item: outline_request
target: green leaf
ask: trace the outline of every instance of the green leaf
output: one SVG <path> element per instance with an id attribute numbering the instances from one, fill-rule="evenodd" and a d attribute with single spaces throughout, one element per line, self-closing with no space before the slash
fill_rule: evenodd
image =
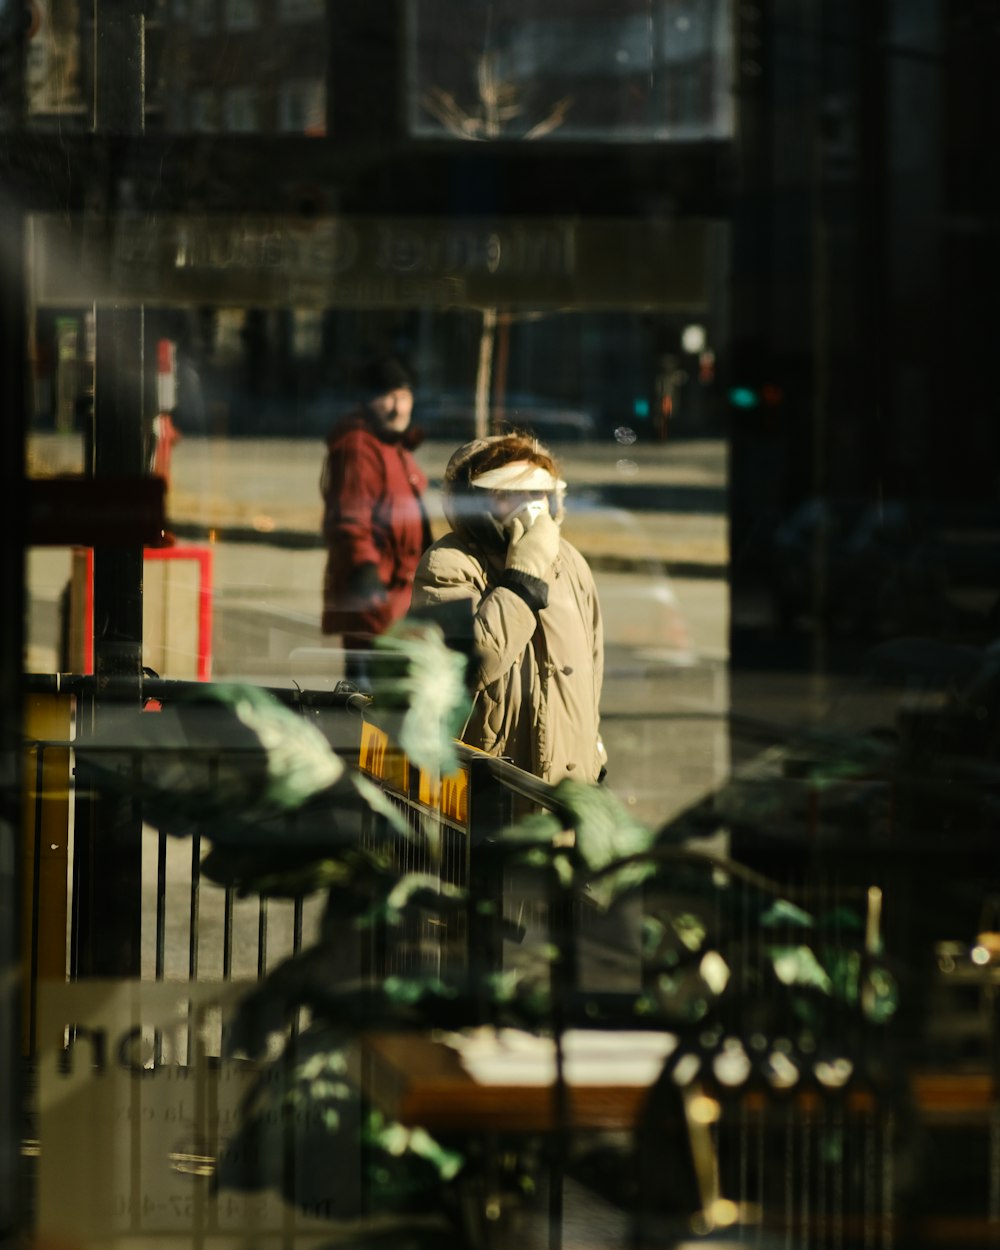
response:
<path id="1" fill-rule="evenodd" d="M 411 977 L 389 976 L 383 980 L 383 987 L 386 998 L 393 1003 L 409 1005 L 418 1003 L 426 996 L 438 998 L 457 998 L 459 993 L 457 987 L 449 985 L 434 977 Z"/>
<path id="2" fill-rule="evenodd" d="M 805 911 L 785 899 L 777 899 L 772 904 L 760 917 L 760 923 L 762 927 L 776 927 L 782 925 L 805 928 L 812 927 L 814 923 L 813 918 Z"/>
<path id="3" fill-rule="evenodd" d="M 804 946 L 774 946 L 768 948 L 767 952 L 779 981 L 788 986 L 799 985 L 819 989 L 828 994 L 832 993 L 833 985 L 828 974 L 819 962 L 811 948 Z"/>
<path id="4" fill-rule="evenodd" d="M 564 831 L 564 823 L 551 812 L 545 811 L 525 816 L 503 834 L 504 847 L 516 849 L 537 848 L 543 852 L 551 849 L 555 838 Z M 543 853 L 532 858 L 530 854 L 525 856 L 524 862 L 536 864 L 540 866 L 548 863 L 551 857 Z"/>
<path id="5" fill-rule="evenodd" d="M 862 980 L 860 989 L 863 1014 L 874 1024 L 885 1024 L 895 1013 L 898 1007 L 898 987 L 895 980 L 889 971 L 881 965 L 873 965 Z"/>
<path id="6" fill-rule="evenodd" d="M 460 1172 L 464 1164 L 464 1157 L 457 1152 L 446 1149 L 421 1127 L 410 1129 L 396 1122 L 384 1122 L 380 1116 L 372 1116 L 363 1139 L 370 1145 L 375 1145 L 393 1157 L 400 1158 L 410 1153 L 432 1165 L 442 1180 L 451 1180 Z"/>
<path id="7" fill-rule="evenodd" d="M 685 948 L 690 951 L 695 952 L 701 949 L 705 941 L 707 933 L 706 925 L 700 916 L 694 913 L 683 912 L 669 917 L 669 923 Z"/>
<path id="8" fill-rule="evenodd" d="M 699 965 L 699 973 L 711 992 L 717 996 L 722 994 L 729 982 L 731 974 L 728 964 L 718 951 L 709 950 L 703 957 Z"/>
<path id="9" fill-rule="evenodd" d="M 327 890 L 341 915 L 356 915 L 366 909 L 373 893 L 389 888 L 383 884 L 389 878 L 387 868 L 373 853 L 361 848 L 346 847 L 332 853 L 300 846 L 224 846 L 214 846 L 202 860 L 201 869 L 204 876 L 218 885 L 235 888 L 241 896 L 256 894 L 266 897 L 300 898 L 322 888 Z"/>
<path id="10" fill-rule="evenodd" d="M 835 930 L 840 929 L 850 932 L 863 932 L 865 925 L 864 920 L 856 910 L 843 906 L 824 913 L 818 917 L 818 926 L 825 930 Z"/>
<path id="11" fill-rule="evenodd" d="M 666 932 L 665 924 L 653 916 L 647 915 L 642 918 L 641 927 L 641 943 L 643 956 L 648 959 L 655 955 L 662 945 Z"/>
<path id="12" fill-rule="evenodd" d="M 268 871 L 261 865 L 238 873 L 238 892 L 242 896 L 252 893 L 262 897 L 285 898 L 302 898 L 323 889 L 344 885 L 352 878 L 351 870 L 340 860 L 327 858 L 298 866 L 281 867 Z M 206 877 L 218 883 L 236 884 L 236 875 L 224 865 L 225 851 L 213 850 L 202 863 Z"/>
<path id="13" fill-rule="evenodd" d="M 576 830 L 576 848 L 586 865 L 593 870 L 605 869 L 616 860 L 648 850 L 654 842 L 654 833 L 633 818 L 623 804 L 605 787 L 565 779 L 555 787 L 554 797 L 559 806 L 571 819 L 568 826 Z"/>
<path id="14" fill-rule="evenodd" d="M 266 690 L 248 684 L 216 684 L 210 688 L 220 703 L 228 703 L 241 723 L 254 732 L 266 754 L 268 782 L 263 800 L 283 810 L 294 810 L 313 795 L 335 783 L 342 774 L 344 766 L 318 728 L 302 716 L 283 705 Z"/>
<path id="15" fill-rule="evenodd" d="M 405 618 L 376 639 L 376 705 L 403 709 L 402 720 L 393 735 L 413 766 L 434 775 L 447 775 L 456 771 L 459 763 L 455 745 L 470 711 L 470 698 L 465 682 L 465 658 L 446 644 L 443 632 L 438 624 Z"/>
<path id="16" fill-rule="evenodd" d="M 560 781 L 555 788 L 554 797 L 564 815 L 566 826 L 575 830 L 575 852 L 585 866 L 593 872 L 602 872 L 613 866 L 617 860 L 640 854 L 651 847 L 655 839 L 653 832 L 635 820 L 620 801 L 608 790 L 601 786 L 568 780 Z M 589 895 L 600 907 L 607 908 L 619 894 L 647 879 L 656 870 L 650 863 L 632 863 L 590 882 Z"/>
<path id="17" fill-rule="evenodd" d="M 413 907 L 432 909 L 441 914 L 465 905 L 468 895 L 466 890 L 427 873 L 410 873 L 402 877 L 393 887 L 381 902 L 373 905 L 359 923 L 359 927 L 367 927 L 380 920 L 393 926 L 402 923 L 406 910 Z"/>
<path id="18" fill-rule="evenodd" d="M 823 962 L 831 978 L 834 993 L 851 1007 L 858 1004 L 861 966 L 862 961 L 860 951 L 836 947 L 823 949 Z"/>
<path id="19" fill-rule="evenodd" d="M 564 854 L 556 854 L 552 860 L 552 866 L 563 889 L 570 889 L 574 880 L 573 866 L 570 857 Z"/>
<path id="20" fill-rule="evenodd" d="M 349 775 L 352 783 L 360 796 L 366 801 L 373 812 L 385 818 L 394 832 L 407 839 L 413 839 L 413 831 L 399 806 L 391 801 L 381 787 L 358 770 L 352 770 Z"/>

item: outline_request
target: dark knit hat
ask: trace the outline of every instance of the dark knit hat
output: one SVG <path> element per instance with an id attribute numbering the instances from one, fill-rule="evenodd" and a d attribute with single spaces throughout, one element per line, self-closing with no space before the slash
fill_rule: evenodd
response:
<path id="1" fill-rule="evenodd" d="M 410 374 L 398 358 L 387 355 L 370 361 L 360 369 L 358 377 L 360 386 L 365 393 L 372 396 L 382 395 L 398 389 L 412 389 L 413 383 Z"/>

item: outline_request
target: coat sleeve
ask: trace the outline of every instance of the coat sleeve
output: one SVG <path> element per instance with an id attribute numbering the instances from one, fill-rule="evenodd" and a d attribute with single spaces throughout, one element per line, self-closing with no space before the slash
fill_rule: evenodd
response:
<path id="1" fill-rule="evenodd" d="M 604 640 L 603 619 L 595 584 L 591 580 L 591 591 L 593 616 L 594 676 L 596 700 L 599 706 L 603 686 L 604 664 Z"/>
<path id="2" fill-rule="evenodd" d="M 380 552 L 374 536 L 373 514 L 384 486 L 384 469 L 377 453 L 360 430 L 343 437 L 327 454 L 321 481 L 324 509 L 323 535 L 328 545 L 337 547 L 346 566 L 351 568 L 365 564 L 379 564 Z"/>
<path id="3" fill-rule="evenodd" d="M 422 557 L 415 577 L 412 603 L 415 608 L 467 599 L 473 603 L 473 637 L 479 659 L 478 687 L 483 688 L 500 679 L 517 661 L 529 643 L 537 626 L 537 616 L 518 594 L 504 587 L 488 587 L 480 563 L 457 546 L 435 544 Z"/>
<path id="4" fill-rule="evenodd" d="M 602 739 L 600 727 L 600 704 L 603 687 L 604 665 L 604 633 L 603 620 L 597 588 L 590 566 L 575 548 L 570 548 L 578 586 L 581 592 L 581 609 L 584 614 L 584 623 L 589 629 L 592 648 L 592 662 L 595 720 L 597 739 L 595 747 L 599 766 L 606 766 L 608 762 L 607 753 Z"/>
<path id="5" fill-rule="evenodd" d="M 588 575 L 590 579 L 590 592 L 592 603 L 593 635 L 594 697 L 598 728 L 598 758 L 601 765 L 606 766 L 609 761 L 600 730 L 600 705 L 603 687 L 604 663 L 604 637 L 603 620 L 597 590 L 588 566 Z"/>

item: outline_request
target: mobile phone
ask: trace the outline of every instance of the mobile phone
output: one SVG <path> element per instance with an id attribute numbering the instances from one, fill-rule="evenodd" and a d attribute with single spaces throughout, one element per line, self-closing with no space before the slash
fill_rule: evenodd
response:
<path id="1" fill-rule="evenodd" d="M 547 497 L 536 500 L 529 500 L 509 514 L 504 523 L 505 528 L 509 528 L 515 518 L 520 519 L 523 526 L 526 530 L 531 528 L 539 515 L 549 510 Z"/>

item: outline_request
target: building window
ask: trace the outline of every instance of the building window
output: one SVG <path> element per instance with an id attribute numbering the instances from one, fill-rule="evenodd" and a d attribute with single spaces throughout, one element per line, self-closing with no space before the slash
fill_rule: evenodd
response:
<path id="1" fill-rule="evenodd" d="M 580 7 L 578 0 L 551 0 L 536 10 L 515 0 L 496 0 L 492 6 L 473 9 L 463 0 L 415 0 L 409 8 L 409 92 L 411 132 L 422 135 L 449 134 L 459 139 L 530 139 L 644 141 L 659 139 L 693 142 L 731 138 L 733 125 L 731 91 L 732 60 L 730 0 L 621 0 L 612 14 L 599 4 Z"/>
<path id="2" fill-rule="evenodd" d="M 295 309 L 292 318 L 292 354 L 298 359 L 317 359 L 321 356 L 322 342 L 322 313 L 317 310 Z"/>
<path id="3" fill-rule="evenodd" d="M 253 29 L 258 25 L 257 5 L 256 0 L 224 0 L 225 25 L 227 30 L 248 30 Z"/>
<path id="4" fill-rule="evenodd" d="M 190 99 L 190 127 L 193 132 L 213 132 L 218 129 L 217 108 L 214 92 L 210 89 L 199 89 L 192 92 Z"/>
<path id="5" fill-rule="evenodd" d="M 183 132 L 186 128 L 188 119 L 187 100 L 181 93 L 167 95 L 165 103 L 165 123 L 168 132 L 173 133 Z"/>
<path id="6" fill-rule="evenodd" d="M 286 23 L 292 23 L 321 20 L 324 16 L 324 5 L 323 0 L 278 0 L 277 9 L 277 17 L 279 22 Z"/>
<path id="7" fill-rule="evenodd" d="M 194 32 L 202 34 L 210 34 L 214 32 L 217 24 L 215 0 L 191 0 L 191 22 Z"/>
<path id="8" fill-rule="evenodd" d="M 325 133 L 325 111 L 326 107 L 325 84 L 322 79 L 310 79 L 283 83 L 279 89 L 278 110 L 278 126 L 281 131 L 302 134 L 321 135 Z"/>
<path id="9" fill-rule="evenodd" d="M 257 101 L 255 88 L 239 87 L 228 90 L 225 95 L 223 105 L 223 128 L 228 132 L 246 133 L 258 130 Z"/>

